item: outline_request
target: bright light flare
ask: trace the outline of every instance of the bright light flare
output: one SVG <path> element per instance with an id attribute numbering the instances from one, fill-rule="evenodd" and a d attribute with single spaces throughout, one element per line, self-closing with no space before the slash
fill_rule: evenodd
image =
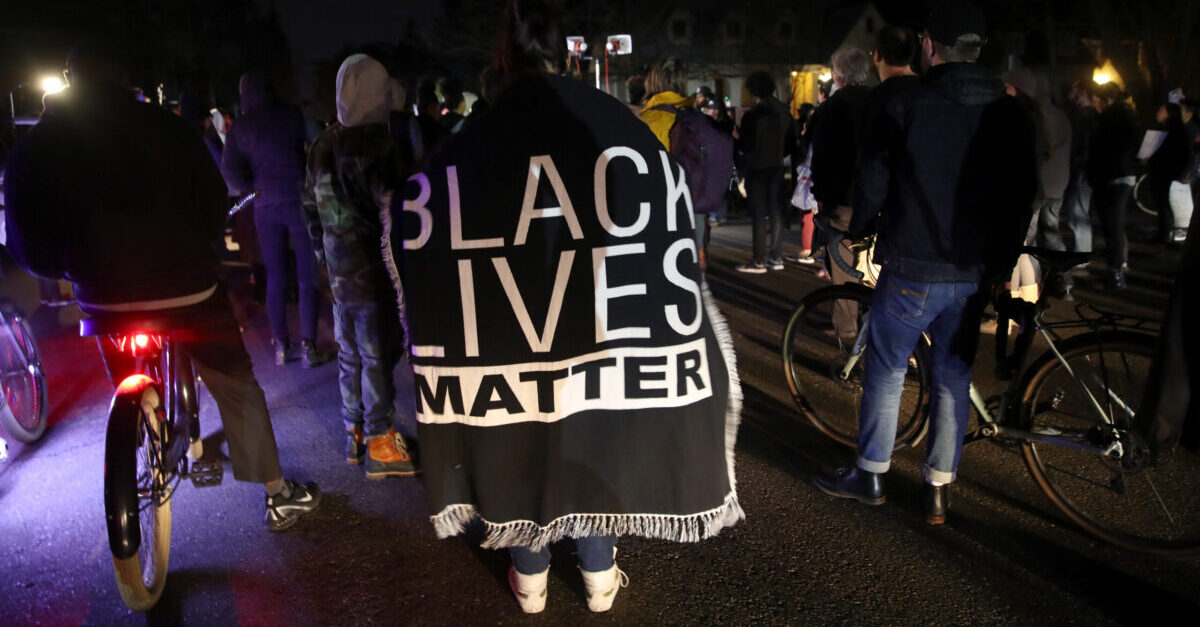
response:
<path id="1" fill-rule="evenodd" d="M 1113 80 L 1112 76 L 1100 69 L 1096 69 L 1093 74 L 1093 80 L 1096 84 L 1100 85 L 1104 85 L 1109 83 Z"/>
<path id="2" fill-rule="evenodd" d="M 826 72 L 821 74 L 820 74 L 818 78 L 820 82 L 828 82 L 833 78 L 831 73 Z"/>
<path id="3" fill-rule="evenodd" d="M 44 78 L 41 83 L 41 87 L 45 94 L 54 94 L 63 91 L 67 86 L 65 82 L 60 78 L 52 76 Z"/>
<path id="4" fill-rule="evenodd" d="M 145 348 L 149 345 L 150 337 L 146 334 L 136 334 L 134 337 L 134 341 L 135 345 L 139 348 Z"/>

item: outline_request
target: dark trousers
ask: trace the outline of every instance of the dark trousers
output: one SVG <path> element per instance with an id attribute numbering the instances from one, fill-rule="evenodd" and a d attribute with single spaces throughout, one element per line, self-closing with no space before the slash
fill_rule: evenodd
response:
<path id="1" fill-rule="evenodd" d="M 617 540 L 617 536 L 588 536 L 574 539 L 580 569 L 589 572 L 602 572 L 612 568 L 614 561 L 614 549 Z M 525 547 L 513 547 L 509 549 L 514 568 L 522 575 L 534 575 L 544 572 L 549 568 L 551 557 L 550 546 L 535 552 Z"/>
<path id="2" fill-rule="evenodd" d="M 347 432 L 361 425 L 367 438 L 385 434 L 394 427 L 394 404 L 396 392 L 392 373 L 399 353 L 397 310 L 393 304 L 363 303 L 334 303 L 335 335 L 338 345 L 339 383 L 342 401 L 342 416 Z"/>
<path id="3" fill-rule="evenodd" d="M 1155 454 L 1169 454 L 1179 442 L 1191 450 L 1200 450 L 1200 403 L 1196 402 L 1195 395 L 1200 389 L 1200 364 L 1196 363 L 1200 350 L 1200 332 L 1195 323 L 1195 313 L 1200 305 L 1200 284 L 1195 269 L 1200 260 L 1200 238 L 1190 228 L 1167 312 L 1163 322 L 1156 354 L 1148 377 L 1144 400 L 1138 414 L 1138 420 L 1147 431 Z"/>
<path id="4" fill-rule="evenodd" d="M 1157 212 L 1157 239 L 1159 243 L 1170 242 L 1175 226 L 1174 212 L 1170 202 L 1170 189 L 1172 180 L 1162 176 L 1151 176 L 1149 181 L 1151 188 L 1152 201 Z"/>
<path id="5" fill-rule="evenodd" d="M 1127 259 L 1128 246 L 1125 225 L 1128 207 L 1132 192 L 1132 186 L 1124 184 L 1106 184 L 1093 189 L 1092 205 L 1102 225 L 1106 240 L 1106 259 L 1110 270 L 1114 271 L 1121 270 Z"/>
<path id="6" fill-rule="evenodd" d="M 202 303 L 184 308 L 146 313 L 158 317 L 169 312 L 172 318 L 178 316 L 179 328 L 188 330 L 188 341 L 183 343 L 183 348 L 217 405 L 227 441 L 235 479 L 239 481 L 265 483 L 282 477 L 277 447 L 263 391 L 254 375 L 251 360 L 245 349 L 230 303 L 222 285 L 214 295 Z M 117 351 L 107 337 L 97 337 L 98 342 L 110 380 L 116 385 L 135 370 L 134 359 L 127 354 Z M 138 314 L 119 314 L 123 317 L 136 317 Z"/>
<path id="7" fill-rule="evenodd" d="M 294 250 L 299 297 L 299 312 L 302 339 L 315 342 L 317 333 L 318 305 L 317 270 L 313 245 L 304 223 L 299 204 L 259 205 L 255 211 L 255 223 L 263 259 L 267 269 L 267 308 L 273 337 L 279 340 L 286 340 L 289 336 L 286 315 L 286 292 L 288 281 L 289 260 Z"/>
<path id="8" fill-rule="evenodd" d="M 752 220 L 753 246 L 753 262 L 764 265 L 770 261 L 779 261 L 781 257 L 784 200 L 783 195 L 784 172 L 781 168 L 775 168 L 749 171 L 746 177 L 746 189 L 749 208 Z"/>

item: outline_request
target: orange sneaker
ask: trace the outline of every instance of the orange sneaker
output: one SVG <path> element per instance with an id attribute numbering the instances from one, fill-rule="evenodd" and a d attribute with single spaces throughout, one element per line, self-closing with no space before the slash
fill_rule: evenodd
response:
<path id="1" fill-rule="evenodd" d="M 367 443 L 368 450 L 366 468 L 366 477 L 372 479 L 384 478 L 390 476 L 411 476 L 418 473 L 403 437 L 393 428 L 386 434 L 370 438 Z"/>

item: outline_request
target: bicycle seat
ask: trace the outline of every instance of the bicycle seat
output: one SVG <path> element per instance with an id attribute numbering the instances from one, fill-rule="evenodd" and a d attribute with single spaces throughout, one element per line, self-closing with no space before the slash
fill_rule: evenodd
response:
<path id="1" fill-rule="evenodd" d="M 1021 248 L 1017 251 L 1022 254 L 1029 254 L 1039 261 L 1061 273 L 1066 272 L 1077 266 L 1085 264 L 1091 259 L 1091 252 L 1076 252 L 1062 251 L 1026 246 Z"/>
<path id="2" fill-rule="evenodd" d="M 80 321 L 80 337 L 94 336 L 125 335 L 141 333 L 169 336 L 179 340 L 180 332 L 185 330 L 185 324 L 177 318 L 157 312 L 132 312 L 97 315 Z"/>

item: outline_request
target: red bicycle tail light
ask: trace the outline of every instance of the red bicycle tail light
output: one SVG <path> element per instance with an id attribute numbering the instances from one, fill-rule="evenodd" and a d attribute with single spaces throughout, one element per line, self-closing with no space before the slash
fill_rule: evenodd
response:
<path id="1" fill-rule="evenodd" d="M 139 333 L 134 335 L 134 342 L 138 348 L 146 348 L 151 340 L 148 335 L 143 333 Z"/>

